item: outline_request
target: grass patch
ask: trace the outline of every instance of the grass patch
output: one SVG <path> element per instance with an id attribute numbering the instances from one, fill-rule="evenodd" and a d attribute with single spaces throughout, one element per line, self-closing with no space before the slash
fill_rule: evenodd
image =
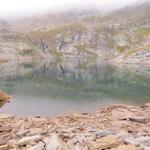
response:
<path id="1" fill-rule="evenodd" d="M 145 34 L 147 35 L 150 34 L 150 28 L 140 28 L 136 31 L 140 34 L 146 35 Z"/>
<path id="2" fill-rule="evenodd" d="M 83 25 L 78 23 L 73 23 L 75 24 L 71 24 L 60 26 L 62 27 L 58 27 L 55 29 L 50 30 L 48 31 L 41 31 L 39 30 L 30 32 L 29 35 L 29 36 L 34 38 L 49 39 L 53 39 L 56 35 L 61 34 L 65 35 L 66 36 L 72 35 L 73 32 L 79 31 L 83 31 L 85 29 Z"/>
<path id="3" fill-rule="evenodd" d="M 120 53 L 123 53 L 125 51 L 126 47 L 124 47 L 118 46 L 117 49 Z"/>
<path id="4" fill-rule="evenodd" d="M 59 58 L 59 57 L 63 57 L 65 55 L 61 52 L 53 51 L 51 51 L 48 53 L 54 57 Z"/>
<path id="5" fill-rule="evenodd" d="M 89 48 L 84 44 L 78 44 L 80 45 L 75 45 L 76 50 L 77 49 L 82 53 L 84 53 L 88 55 L 95 56 L 97 55 L 93 52 L 87 49 Z"/>

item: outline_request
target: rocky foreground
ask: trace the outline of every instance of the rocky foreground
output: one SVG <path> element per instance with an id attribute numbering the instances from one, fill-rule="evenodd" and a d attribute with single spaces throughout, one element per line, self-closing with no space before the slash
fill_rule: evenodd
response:
<path id="1" fill-rule="evenodd" d="M 17 118 L 11 115 L 4 114 L 0 114 L 0 150 L 104 150 L 108 149 L 115 150 L 150 150 L 150 103 L 139 107 L 135 106 L 123 105 L 113 105 L 102 108 L 98 111 L 93 113 L 81 113 L 73 114 L 66 116 L 54 118 L 44 118 L 37 116 L 38 117 Z"/>

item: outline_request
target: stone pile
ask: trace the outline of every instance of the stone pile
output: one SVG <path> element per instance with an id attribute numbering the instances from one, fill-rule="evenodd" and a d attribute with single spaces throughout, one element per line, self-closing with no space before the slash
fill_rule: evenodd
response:
<path id="1" fill-rule="evenodd" d="M 110 150 L 150 150 L 150 104 L 146 104 L 139 107 L 135 106 L 123 105 L 113 105 L 102 108 L 98 111 L 93 113 L 76 113 L 65 116 L 53 118 L 45 118 L 38 116 L 34 117 L 20 118 L 15 117 L 11 115 L 4 114 L 0 114 L 0 150 Z"/>

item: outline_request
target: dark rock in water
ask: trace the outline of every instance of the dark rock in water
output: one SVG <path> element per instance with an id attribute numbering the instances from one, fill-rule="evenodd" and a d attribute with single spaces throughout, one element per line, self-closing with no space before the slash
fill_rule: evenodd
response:
<path id="1" fill-rule="evenodd" d="M 0 102 L 3 101 L 8 101 L 11 97 L 7 94 L 4 92 L 0 91 Z"/>
<path id="2" fill-rule="evenodd" d="M 2 105 L 5 105 L 6 101 L 0 101 L 0 108 L 4 106 Z"/>

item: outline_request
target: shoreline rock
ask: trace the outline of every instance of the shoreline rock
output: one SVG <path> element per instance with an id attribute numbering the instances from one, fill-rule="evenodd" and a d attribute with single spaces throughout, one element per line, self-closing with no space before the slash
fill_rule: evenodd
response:
<path id="1" fill-rule="evenodd" d="M 11 98 L 7 93 L 0 91 L 0 102 L 4 101 L 5 102 L 9 102 L 10 98 Z"/>
<path id="2" fill-rule="evenodd" d="M 12 115 L 0 114 L 0 150 L 9 150 L 13 149 L 18 150 L 105 150 L 109 149 L 114 150 L 146 150 L 150 149 L 150 104 L 146 104 L 142 106 L 118 105 L 112 105 L 102 108 L 96 112 L 90 113 L 79 113 L 71 114 L 67 116 L 58 117 L 54 118 L 44 117 L 34 117 L 18 118 Z"/>

